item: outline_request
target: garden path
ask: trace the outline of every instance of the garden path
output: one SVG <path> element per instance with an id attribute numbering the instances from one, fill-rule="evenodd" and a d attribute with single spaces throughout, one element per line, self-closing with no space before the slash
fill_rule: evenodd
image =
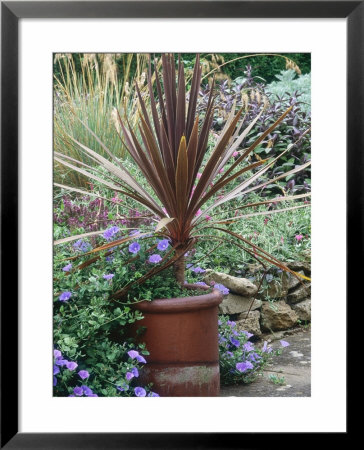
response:
<path id="1" fill-rule="evenodd" d="M 262 376 L 258 377 L 253 383 L 247 385 L 221 386 L 220 396 L 225 397 L 233 396 L 238 397 L 311 397 L 311 334 L 309 328 L 301 328 L 291 335 L 275 333 L 275 335 L 268 336 L 273 340 L 271 344 L 273 348 L 280 348 L 279 339 L 283 339 L 290 343 L 289 347 L 285 348 L 282 354 L 274 358 L 272 363 L 267 366 Z M 268 379 L 269 375 L 275 375 L 280 378 L 284 377 L 284 384 L 279 386 Z"/>

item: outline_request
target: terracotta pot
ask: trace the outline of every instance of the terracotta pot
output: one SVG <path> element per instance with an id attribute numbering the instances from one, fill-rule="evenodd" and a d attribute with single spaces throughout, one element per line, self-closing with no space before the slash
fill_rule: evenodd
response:
<path id="1" fill-rule="evenodd" d="M 218 306 L 222 300 L 222 295 L 219 290 L 214 289 L 211 293 L 196 296 L 148 301 L 138 303 L 135 308 L 142 312 L 144 318 L 132 325 L 132 334 L 135 338 L 137 329 L 145 326 L 145 331 L 136 339 L 141 342 L 145 342 L 150 355 L 146 357 L 147 362 L 140 374 L 141 380 L 146 384 L 153 382 L 153 390 L 161 396 L 219 396 L 220 385 L 218 339 Z M 197 289 L 202 286 L 186 285 L 186 287 Z"/>

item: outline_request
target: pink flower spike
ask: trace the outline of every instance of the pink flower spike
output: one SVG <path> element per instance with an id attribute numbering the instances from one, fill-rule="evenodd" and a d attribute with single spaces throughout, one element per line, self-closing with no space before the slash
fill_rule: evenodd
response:
<path id="1" fill-rule="evenodd" d="M 284 242 L 284 238 L 282 236 L 281 238 L 281 242 L 283 243 Z"/>
<path id="2" fill-rule="evenodd" d="M 203 173 L 197 173 L 196 178 L 199 179 L 201 178 L 202 174 Z"/>
<path id="3" fill-rule="evenodd" d="M 208 215 L 205 215 L 206 222 L 207 221 L 208 221 L 212 219 L 212 217 Z"/>
<path id="4" fill-rule="evenodd" d="M 224 172 L 224 168 L 223 168 L 219 170 L 219 173 L 223 173 Z"/>
<path id="5" fill-rule="evenodd" d="M 303 239 L 303 235 L 299 234 L 300 235 L 296 235 L 295 238 L 298 242 L 299 241 Z"/>
<path id="6" fill-rule="evenodd" d="M 195 215 L 197 216 L 201 215 L 202 212 L 200 208 L 196 213 Z"/>
<path id="7" fill-rule="evenodd" d="M 239 155 L 238 151 L 234 151 L 232 155 L 234 157 L 238 156 Z"/>

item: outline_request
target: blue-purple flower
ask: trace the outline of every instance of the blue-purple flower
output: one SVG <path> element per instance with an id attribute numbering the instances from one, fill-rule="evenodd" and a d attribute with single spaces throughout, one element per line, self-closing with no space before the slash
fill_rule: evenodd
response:
<path id="1" fill-rule="evenodd" d="M 236 369 L 241 372 L 245 372 L 250 369 L 253 369 L 253 364 L 249 361 L 244 361 L 246 362 L 237 363 L 236 365 Z"/>
<path id="2" fill-rule="evenodd" d="M 116 226 L 114 226 L 108 229 L 103 233 L 103 237 L 108 241 L 109 241 L 121 230 Z"/>
<path id="3" fill-rule="evenodd" d="M 262 348 L 262 352 L 270 353 L 272 352 L 272 348 L 271 347 L 267 345 L 267 341 L 264 341 L 263 347 Z"/>
<path id="4" fill-rule="evenodd" d="M 191 268 L 191 270 L 195 273 L 204 273 L 207 271 L 205 270 L 200 267 L 194 267 L 196 268 Z"/>
<path id="5" fill-rule="evenodd" d="M 137 229 L 133 230 L 129 233 L 129 236 L 133 236 L 138 234 L 141 232 Z"/>
<path id="6" fill-rule="evenodd" d="M 71 371 L 75 370 L 78 366 L 78 364 L 76 362 L 70 361 L 71 362 L 67 362 L 66 365 L 67 369 L 69 369 Z"/>
<path id="7" fill-rule="evenodd" d="M 126 376 L 126 378 L 129 382 L 133 377 L 134 379 L 134 374 L 131 372 L 127 372 L 125 378 Z"/>
<path id="8" fill-rule="evenodd" d="M 244 333 L 248 339 L 253 336 L 255 335 L 246 331 L 242 331 L 242 333 Z"/>
<path id="9" fill-rule="evenodd" d="M 53 375 L 55 375 L 59 373 L 60 371 L 59 367 L 56 365 L 54 365 L 53 371 Z"/>
<path id="10" fill-rule="evenodd" d="M 150 256 L 148 261 L 155 264 L 160 262 L 161 260 L 162 262 L 162 257 L 158 254 L 154 254 Z"/>
<path id="11" fill-rule="evenodd" d="M 112 274 L 104 274 L 103 277 L 105 280 L 110 280 L 116 275 Z"/>
<path id="12" fill-rule="evenodd" d="M 169 241 L 166 239 L 162 239 L 164 240 L 160 240 L 157 245 L 157 249 L 161 251 L 165 251 L 168 247 L 169 245 Z"/>
<path id="13" fill-rule="evenodd" d="M 230 341 L 235 347 L 239 347 L 240 345 L 240 344 L 239 340 L 235 339 L 232 337 L 230 337 Z"/>
<path id="14" fill-rule="evenodd" d="M 131 370 L 132 374 L 133 372 L 134 377 L 138 377 L 139 376 L 139 372 L 137 368 L 135 367 L 134 366 Z"/>
<path id="15" fill-rule="evenodd" d="M 156 393 L 151 391 L 147 396 L 150 397 L 160 397 L 159 394 Z"/>
<path id="16" fill-rule="evenodd" d="M 132 350 L 128 352 L 129 357 L 133 359 L 137 359 L 137 361 L 144 363 L 146 363 L 146 361 L 144 357 L 140 355 L 138 351 L 134 350 Z"/>
<path id="17" fill-rule="evenodd" d="M 280 340 L 281 346 L 284 347 L 288 347 L 290 344 L 287 342 L 283 340 Z"/>
<path id="18" fill-rule="evenodd" d="M 126 384 L 124 384 L 121 386 L 116 386 L 116 389 L 122 392 L 127 391 L 129 388 L 128 384 L 124 383 Z"/>
<path id="19" fill-rule="evenodd" d="M 75 387 L 73 390 L 74 394 L 77 396 L 82 396 L 83 394 L 83 389 L 80 387 Z"/>
<path id="20" fill-rule="evenodd" d="M 140 246 L 138 242 L 133 242 L 133 243 L 129 245 L 129 252 L 134 254 L 138 253 L 141 247 Z"/>
<path id="21" fill-rule="evenodd" d="M 80 377 L 80 378 L 84 380 L 84 379 L 88 378 L 90 374 L 89 373 L 88 371 L 84 370 L 80 370 L 78 373 L 78 374 Z"/>
<path id="22" fill-rule="evenodd" d="M 93 391 L 87 386 L 86 385 L 82 385 L 81 387 L 83 391 L 83 393 L 87 396 L 91 396 L 93 395 Z"/>
<path id="23" fill-rule="evenodd" d="M 63 302 L 66 301 L 68 301 L 71 297 L 71 292 L 67 291 L 65 292 L 64 292 L 59 296 L 59 300 Z"/>
<path id="24" fill-rule="evenodd" d="M 62 355 L 60 351 L 56 349 L 54 349 L 53 355 L 54 353 L 54 358 L 58 359 L 62 357 Z"/>
<path id="25" fill-rule="evenodd" d="M 140 387 L 135 387 L 134 390 L 135 395 L 138 397 L 144 397 L 146 396 L 146 392 L 144 388 Z"/>
<path id="26" fill-rule="evenodd" d="M 254 345 L 249 341 L 245 343 L 243 347 L 244 347 L 244 350 L 249 351 L 255 350 L 254 349 Z"/>
<path id="27" fill-rule="evenodd" d="M 77 251 L 86 252 L 89 250 L 90 246 L 91 245 L 85 242 L 81 239 L 80 239 L 73 244 L 73 248 Z"/>
<path id="28" fill-rule="evenodd" d="M 214 288 L 218 289 L 223 295 L 225 295 L 229 294 L 229 289 L 222 284 L 221 284 L 218 283 L 214 285 Z"/>
<path id="29" fill-rule="evenodd" d="M 58 358 L 55 360 L 55 364 L 59 366 L 65 366 L 69 361 L 64 359 Z"/>
<path id="30" fill-rule="evenodd" d="M 71 263 L 69 264 L 64 267 L 63 268 L 62 270 L 66 272 L 70 271 L 72 269 L 72 265 Z"/>

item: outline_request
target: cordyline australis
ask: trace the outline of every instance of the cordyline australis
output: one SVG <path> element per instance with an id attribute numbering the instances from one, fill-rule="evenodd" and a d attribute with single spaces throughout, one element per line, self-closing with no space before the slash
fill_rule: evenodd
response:
<path id="1" fill-rule="evenodd" d="M 228 233 L 227 244 L 234 243 L 264 265 L 263 260 L 299 276 L 274 257 L 240 235 L 220 226 L 255 214 L 244 214 L 224 220 L 206 220 L 207 213 L 233 199 L 238 199 L 243 203 L 245 195 L 280 179 L 304 169 L 310 162 L 264 182 L 259 182 L 263 174 L 284 154 L 292 148 L 294 142 L 276 158 L 247 163 L 246 159 L 254 150 L 284 119 L 289 112 L 290 108 L 272 125 L 264 132 L 230 164 L 231 158 L 260 117 L 264 109 L 249 124 L 245 124 L 241 108 L 236 115 L 233 108 L 209 158 L 202 168 L 213 118 L 214 106 L 214 80 L 212 84 L 204 116 L 200 118 L 196 114 L 201 78 L 201 68 L 197 54 L 187 102 L 185 75 L 183 64 L 179 55 L 177 69 L 174 54 L 163 54 L 162 59 L 162 76 L 156 71 L 154 77 L 150 58 L 148 78 L 149 106 L 145 101 L 136 83 L 136 89 L 140 106 L 139 137 L 131 127 L 128 118 L 118 111 L 117 115 L 120 125 L 120 138 L 155 194 L 149 195 L 123 165 L 89 128 L 85 126 L 110 157 L 110 161 L 71 137 L 85 154 L 107 171 L 108 177 L 101 178 L 94 174 L 94 168 L 57 153 L 55 159 L 60 163 L 106 186 L 131 198 L 153 213 L 156 223 L 155 233 L 171 241 L 172 248 L 164 257 L 159 266 L 153 268 L 138 280 L 137 285 L 172 265 L 178 282 L 185 283 L 185 254 L 202 238 L 216 241 L 219 246 L 223 238 L 207 232 L 212 229 Z M 89 254 L 109 250 L 132 240 L 148 237 L 150 233 L 138 233 L 93 249 Z M 310 194 L 278 197 L 265 202 L 243 204 L 238 209 L 244 209 L 259 205 L 301 198 Z M 254 172 L 232 189 L 228 189 L 230 183 L 248 171 Z M 83 193 L 90 194 L 86 191 L 59 184 L 55 186 Z M 130 286 L 126 285 L 122 290 L 115 293 L 116 298 L 124 295 Z M 56 241 L 61 244 L 80 237 L 80 235 Z M 300 205 L 278 210 L 283 211 L 305 206 Z M 89 264 L 83 263 L 80 268 Z"/>

